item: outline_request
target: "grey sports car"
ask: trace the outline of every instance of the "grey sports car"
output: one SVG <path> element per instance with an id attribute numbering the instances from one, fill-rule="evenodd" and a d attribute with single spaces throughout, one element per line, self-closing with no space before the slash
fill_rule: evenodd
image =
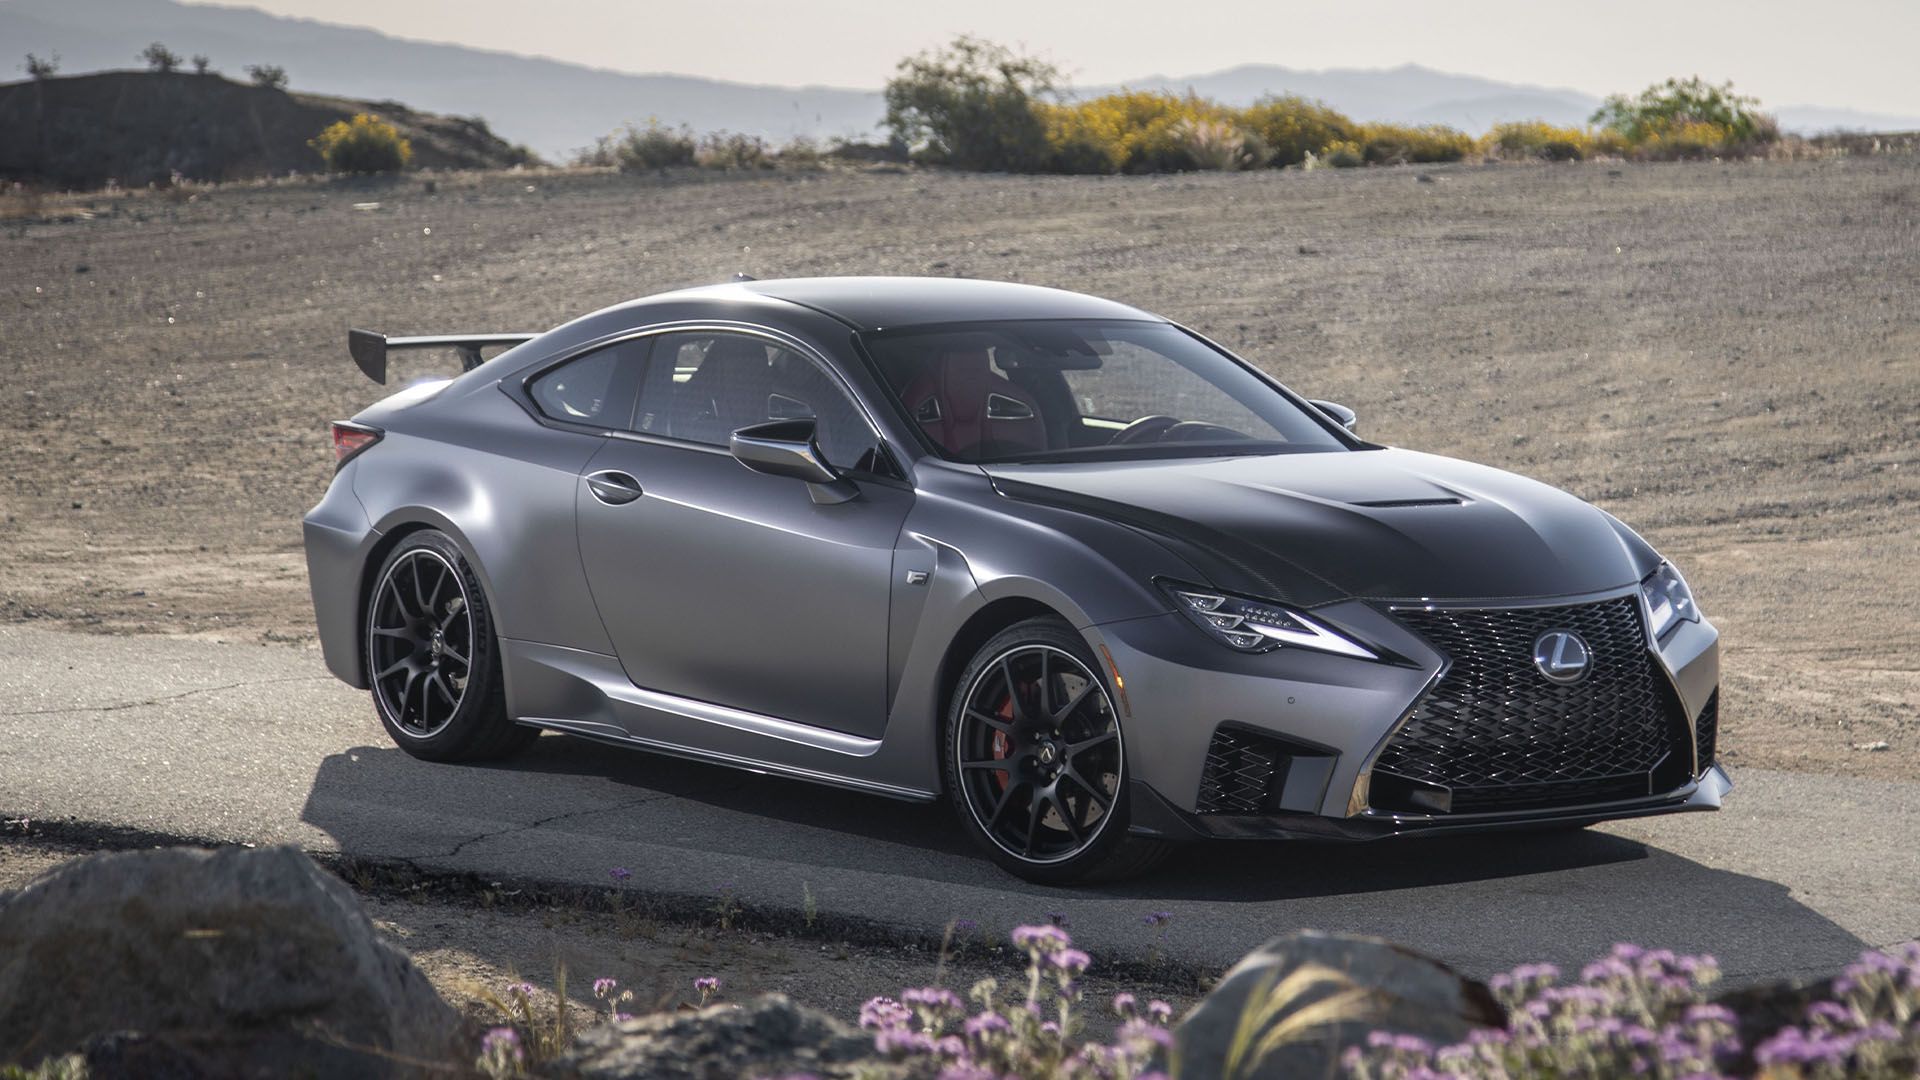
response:
<path id="1" fill-rule="evenodd" d="M 1715 760 L 1719 633 L 1701 616 L 1679 571 L 1620 521 L 1569 494 L 1500 470 L 1363 441 L 1343 406 L 1304 399 L 1197 333 L 1126 305 L 1048 288 L 952 279 L 853 278 L 740 282 L 649 297 L 595 312 L 544 333 L 394 338 L 353 330 L 349 348 L 365 373 L 384 383 L 390 349 L 451 348 L 467 369 L 456 378 L 411 386 L 332 428 L 339 472 L 304 527 L 320 639 L 331 671 L 371 695 L 392 740 L 420 759 L 466 761 L 513 755 L 544 730 L 912 800 L 950 799 L 965 829 L 1002 868 L 1039 882 L 1143 872 L 1177 842 L 1207 838 L 1369 838 L 1412 832 L 1550 826 L 1717 807 L 1730 782 Z"/>

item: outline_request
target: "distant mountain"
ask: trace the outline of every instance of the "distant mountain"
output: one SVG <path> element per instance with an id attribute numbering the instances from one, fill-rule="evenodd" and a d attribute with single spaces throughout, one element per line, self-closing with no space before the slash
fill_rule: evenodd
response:
<path id="1" fill-rule="evenodd" d="M 9 55 L 0 62 L 21 63 L 26 53 L 60 56 L 62 74 L 138 67 L 138 52 L 156 40 L 184 56 L 207 55 L 216 69 L 239 79 L 249 63 L 284 66 L 295 90 L 355 98 L 399 101 L 419 110 L 485 118 L 498 134 L 556 160 L 629 122 L 743 132 L 781 143 L 797 135 L 874 137 L 885 109 L 878 90 L 757 86 L 676 75 L 634 75 L 471 48 L 398 39 L 370 30 L 274 16 L 254 9 L 181 4 L 172 0 L 0 0 L 0 39 Z M 1240 106 L 1269 94 L 1294 93 L 1324 101 L 1358 120 L 1446 124 L 1478 135 L 1498 120 L 1542 119 L 1561 125 L 1583 125 L 1600 100 L 1575 90 L 1521 86 L 1409 65 L 1385 70 L 1297 71 L 1266 64 L 1189 77 L 1152 76 L 1126 83 L 1132 88 L 1194 93 Z M 1920 128 L 1920 119 L 1869 115 L 1844 109 L 1794 106 L 1776 110 L 1787 130 Z M 1081 99 L 1118 87 L 1086 87 L 1074 92 Z"/>
<path id="2" fill-rule="evenodd" d="M 253 9 L 180 4 L 169 0 L 0 0 L 0 37 L 7 54 L 0 62 L 22 65 L 25 53 L 60 56 L 60 74 L 141 67 L 137 54 L 155 40 L 184 56 L 207 55 L 216 70 L 241 80 L 249 63 L 284 66 L 293 90 L 375 100 L 390 99 L 424 111 L 485 118 L 497 134 L 557 159 L 628 122 L 686 123 L 699 131 L 731 130 L 783 142 L 797 135 L 868 135 L 885 112 L 878 91 L 751 86 L 676 75 L 632 75 L 495 52 L 398 39 L 370 30 L 275 16 Z"/>

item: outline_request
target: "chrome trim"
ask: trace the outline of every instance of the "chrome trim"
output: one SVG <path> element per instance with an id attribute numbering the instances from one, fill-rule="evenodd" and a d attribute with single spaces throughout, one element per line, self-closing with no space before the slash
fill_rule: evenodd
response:
<path id="1" fill-rule="evenodd" d="M 1391 740 L 1400 733 L 1418 712 L 1421 705 L 1451 669 L 1454 658 L 1434 650 L 1443 657 L 1443 662 L 1422 687 L 1400 717 L 1376 743 L 1363 760 L 1352 787 L 1346 812 L 1347 818 L 1370 815 L 1370 781 L 1377 759 Z"/>
<path id="2" fill-rule="evenodd" d="M 864 738 L 814 727 L 774 717 L 638 687 L 632 683 L 608 678 L 588 677 L 597 689 L 608 698 L 622 703 L 673 714 L 689 719 L 850 757 L 870 757 L 882 747 L 882 740 Z"/>

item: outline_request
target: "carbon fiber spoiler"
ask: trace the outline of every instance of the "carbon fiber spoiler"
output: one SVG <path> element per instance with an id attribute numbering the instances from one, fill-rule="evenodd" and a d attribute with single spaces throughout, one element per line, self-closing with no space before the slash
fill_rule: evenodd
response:
<path id="1" fill-rule="evenodd" d="M 490 347 L 514 347 L 538 336 L 531 333 L 392 337 L 359 329 L 349 329 L 349 352 L 360 370 L 376 383 L 384 385 L 387 380 L 387 352 L 393 349 L 413 349 L 446 348 L 454 350 L 461 359 L 463 371 L 472 370 L 482 362 L 481 350 Z"/>

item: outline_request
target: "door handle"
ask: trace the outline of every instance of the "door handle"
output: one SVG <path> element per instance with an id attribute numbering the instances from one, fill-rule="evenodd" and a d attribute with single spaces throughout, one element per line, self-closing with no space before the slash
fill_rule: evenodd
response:
<path id="1" fill-rule="evenodd" d="M 586 480 L 590 493 L 599 501 L 608 505 L 622 505 L 639 499 L 644 493 L 640 485 L 631 475 L 615 470 L 602 470 L 587 475 Z"/>

